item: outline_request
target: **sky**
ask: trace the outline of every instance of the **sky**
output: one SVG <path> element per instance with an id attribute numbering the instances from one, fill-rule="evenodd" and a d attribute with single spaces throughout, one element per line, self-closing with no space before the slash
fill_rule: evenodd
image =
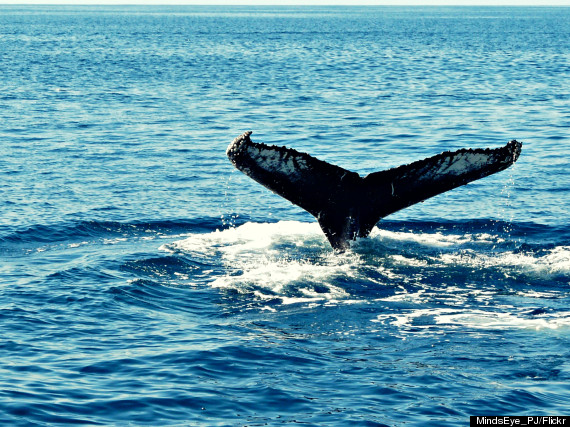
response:
<path id="1" fill-rule="evenodd" d="M 118 5 L 133 4 L 149 4 L 168 5 L 172 4 L 187 5 L 205 4 L 208 5 L 477 5 L 500 6 L 527 6 L 531 5 L 544 6 L 570 6 L 570 0 L 161 0 L 60 0 L 0 0 L 0 4 L 90 4 L 114 4 Z"/>

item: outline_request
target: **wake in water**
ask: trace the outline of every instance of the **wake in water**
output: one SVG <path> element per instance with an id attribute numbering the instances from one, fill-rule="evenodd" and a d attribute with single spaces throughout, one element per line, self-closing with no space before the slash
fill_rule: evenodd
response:
<path id="1" fill-rule="evenodd" d="M 570 312 L 563 310 L 561 300 L 567 296 L 570 277 L 570 246 L 558 245 L 532 248 L 514 240 L 508 233 L 484 231 L 488 226 L 468 230 L 466 224 L 430 226 L 419 229 L 411 223 L 389 230 L 375 228 L 368 239 L 357 240 L 351 251 L 338 255 L 329 249 L 317 223 L 283 221 L 276 223 L 246 223 L 237 227 L 209 233 L 192 234 L 188 238 L 166 245 L 162 249 L 196 260 L 219 266 L 209 282 L 209 286 L 248 296 L 257 302 L 259 308 L 273 310 L 292 304 L 310 307 L 316 305 L 358 304 L 373 305 L 381 312 L 372 321 L 396 327 L 403 331 L 407 329 L 453 328 L 460 324 L 469 328 L 554 328 L 570 326 Z"/>

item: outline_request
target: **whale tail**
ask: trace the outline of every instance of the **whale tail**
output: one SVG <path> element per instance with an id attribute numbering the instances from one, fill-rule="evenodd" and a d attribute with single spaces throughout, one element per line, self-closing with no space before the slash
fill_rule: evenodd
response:
<path id="1" fill-rule="evenodd" d="M 504 147 L 494 149 L 463 149 L 453 152 L 445 152 L 429 158 L 398 167 L 369 174 L 365 177 L 292 149 L 252 142 L 250 138 L 251 132 L 246 132 L 233 140 L 227 148 L 227 155 L 235 167 L 259 183 L 315 216 L 332 247 L 339 250 L 348 249 L 351 240 L 368 235 L 379 220 L 392 213 L 439 194 L 508 168 L 518 159 L 523 144 L 513 139 Z"/>

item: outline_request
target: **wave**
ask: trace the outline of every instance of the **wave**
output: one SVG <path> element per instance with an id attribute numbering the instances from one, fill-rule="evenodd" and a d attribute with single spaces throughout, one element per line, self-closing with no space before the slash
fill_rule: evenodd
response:
<path id="1" fill-rule="evenodd" d="M 204 283 L 213 288 L 241 296 L 248 308 L 253 307 L 263 311 L 280 311 L 300 307 L 361 305 L 364 309 L 378 312 L 369 319 L 372 323 L 394 328 L 402 335 L 444 333 L 459 329 L 475 332 L 514 329 L 551 330 L 569 329 L 570 314 L 564 306 L 570 282 L 570 246 L 563 242 L 537 244 L 534 240 L 545 227 L 526 224 L 510 227 L 495 223 L 389 223 L 386 228 L 375 228 L 369 238 L 358 240 L 347 253 L 334 254 L 317 224 L 294 221 L 282 221 L 277 223 L 246 223 L 240 226 L 208 233 L 193 234 L 184 239 L 162 246 L 163 250 L 190 259 L 201 259 L 218 266 Z"/>
<path id="2" fill-rule="evenodd" d="M 563 298 L 570 281 L 570 245 L 546 245 L 532 248 L 505 231 L 488 230 L 483 226 L 448 224 L 391 224 L 392 230 L 375 228 L 369 238 L 356 241 L 351 250 L 341 254 L 333 253 L 317 223 L 282 221 L 275 223 L 246 223 L 238 227 L 206 233 L 191 234 L 187 238 L 160 247 L 165 251 L 217 266 L 206 282 L 211 287 L 252 296 L 264 308 L 274 309 L 276 303 L 287 305 L 295 303 L 318 304 L 366 303 L 372 301 L 405 301 L 409 304 L 441 303 L 456 305 L 469 301 L 476 305 L 491 304 L 498 295 L 515 295 L 528 298 Z"/>
<path id="3" fill-rule="evenodd" d="M 116 236 L 121 236 L 125 237 L 137 235 L 151 231 L 156 233 L 169 234 L 210 231 L 222 225 L 219 217 L 206 217 L 187 220 L 137 221 L 129 222 L 107 221 L 76 221 L 53 224 L 38 224 L 19 230 L 6 230 L 4 235 L 0 235 L 0 243 L 48 243 L 72 241 L 77 239 Z"/>
<path id="4" fill-rule="evenodd" d="M 118 298 L 163 310 L 185 311 L 196 292 L 203 294 L 204 305 L 211 303 L 210 295 L 218 295 L 231 306 L 230 311 L 244 309 L 276 311 L 323 306 L 345 306 L 359 304 L 379 311 L 370 320 L 405 330 L 424 322 L 429 332 L 435 327 L 453 328 L 458 323 L 492 329 L 506 322 L 514 327 L 552 329 L 565 326 L 567 317 L 562 302 L 567 297 L 570 283 L 570 245 L 565 234 L 541 225 L 503 223 L 494 221 L 436 222 L 384 222 L 365 239 L 356 240 L 349 251 L 341 254 L 333 252 L 317 222 L 283 221 L 272 223 L 252 222 L 242 217 L 231 226 L 222 218 L 209 217 L 200 219 L 126 223 L 88 221 L 50 226 L 36 226 L 4 236 L 0 242 L 0 252 L 20 254 L 22 248 L 37 247 L 37 251 L 64 249 L 62 257 L 70 264 L 45 271 L 56 273 L 46 277 L 73 282 L 78 277 L 96 277 L 91 270 L 94 266 L 76 271 L 74 259 L 79 255 L 92 260 L 103 254 L 105 269 L 118 269 L 110 279 L 126 277 L 130 284 L 118 287 Z M 541 317 L 528 317 L 524 313 L 541 310 Z M 161 301 L 170 297 L 172 291 L 177 303 Z M 157 245 L 163 254 L 156 254 Z M 134 246 L 138 253 L 131 254 Z"/>

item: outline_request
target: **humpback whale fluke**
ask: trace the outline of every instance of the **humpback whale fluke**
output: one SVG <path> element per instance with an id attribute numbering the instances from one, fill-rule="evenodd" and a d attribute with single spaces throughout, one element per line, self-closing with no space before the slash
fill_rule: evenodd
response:
<path id="1" fill-rule="evenodd" d="M 290 148 L 251 142 L 250 136 L 252 132 L 248 131 L 233 140 L 227 150 L 227 155 L 235 167 L 259 183 L 315 216 L 333 248 L 341 250 L 347 249 L 351 240 L 367 236 L 378 221 L 392 213 L 439 194 L 508 168 L 518 159 L 523 144 L 515 140 L 510 141 L 506 146 L 494 149 L 462 149 L 452 152 L 444 152 L 435 156 L 391 169 L 372 173 L 364 177 Z"/>

